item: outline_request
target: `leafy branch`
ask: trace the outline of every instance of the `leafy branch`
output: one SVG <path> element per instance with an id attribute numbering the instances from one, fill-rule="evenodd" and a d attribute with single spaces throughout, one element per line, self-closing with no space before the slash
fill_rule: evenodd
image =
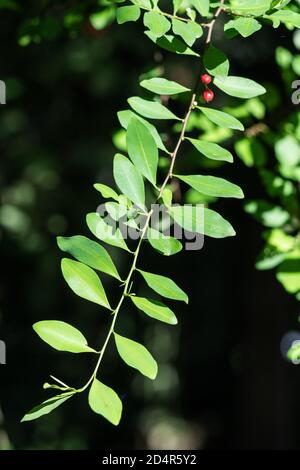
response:
<path id="1" fill-rule="evenodd" d="M 232 115 L 207 105 L 215 98 L 211 86 L 230 96 L 247 99 L 261 95 L 267 90 L 251 79 L 229 75 L 230 63 L 225 54 L 211 44 L 214 28 L 219 17 L 224 10 L 225 0 L 213 4 L 209 1 L 187 1 L 191 22 L 176 16 L 182 2 L 174 0 L 174 15 L 162 14 L 158 6 L 158 1 L 142 0 L 132 0 L 130 5 L 122 6 L 117 9 L 118 23 L 137 21 L 144 9 L 143 23 L 147 27 L 145 34 L 159 47 L 173 53 L 201 57 L 192 48 L 196 40 L 203 36 L 202 26 L 195 21 L 197 11 L 203 18 L 208 18 L 201 70 L 205 68 L 206 74 L 198 75 L 193 91 L 178 83 L 159 76 L 145 78 L 139 85 L 158 97 L 191 93 L 184 119 L 179 117 L 157 99 L 151 100 L 135 96 L 128 99 L 130 109 L 118 112 L 119 121 L 126 135 L 126 149 L 129 158 L 120 154 L 115 154 L 113 169 L 114 178 L 120 193 L 102 183 L 95 184 L 95 189 L 107 200 L 105 208 L 114 224 L 109 223 L 99 211 L 87 215 L 87 225 L 94 236 L 99 240 L 129 253 L 133 258 L 126 279 L 121 277 L 111 257 L 102 245 L 84 236 L 58 237 L 58 244 L 61 250 L 71 255 L 75 260 L 64 258 L 61 265 L 63 276 L 70 288 L 79 296 L 108 310 L 113 318 L 100 352 L 91 348 L 81 332 L 67 323 L 54 320 L 42 321 L 35 324 L 34 329 L 41 339 L 57 350 L 75 353 L 90 353 L 98 356 L 94 370 L 84 386 L 78 389 L 71 388 L 59 379 L 53 378 L 56 384 L 46 384 L 45 388 L 60 390 L 60 394 L 47 400 L 24 416 L 23 421 L 30 421 L 50 412 L 76 394 L 89 390 L 89 404 L 92 410 L 117 426 L 122 416 L 122 402 L 115 391 L 97 379 L 99 370 L 109 343 L 113 338 L 119 355 L 124 362 L 150 379 L 155 379 L 158 371 L 157 363 L 150 352 L 142 345 L 116 332 L 116 324 L 125 300 L 129 299 L 138 309 L 151 318 L 172 325 L 177 324 L 177 318 L 168 306 L 156 300 L 139 297 L 132 293 L 132 280 L 135 273 L 141 276 L 151 290 L 163 297 L 188 303 L 188 296 L 171 278 L 139 269 L 138 264 L 142 244 L 147 240 L 156 251 L 166 256 L 174 255 L 182 249 L 182 243 L 174 237 L 164 234 L 160 226 L 152 224 L 153 206 L 147 209 L 145 183 L 149 185 L 154 202 L 161 203 L 169 216 L 172 224 L 176 224 L 185 231 L 215 238 L 223 238 L 235 235 L 235 229 L 219 213 L 205 206 L 198 206 L 172 205 L 173 194 L 169 187 L 173 176 L 181 183 L 190 187 L 208 198 L 230 197 L 241 199 L 245 196 L 240 187 L 224 179 L 211 175 L 175 175 L 174 170 L 179 151 L 183 145 L 192 145 L 202 157 L 223 162 L 233 162 L 233 156 L 229 151 L 214 142 L 189 136 L 189 120 L 193 111 L 220 127 L 235 130 L 244 130 L 242 123 Z M 149 120 L 170 120 L 181 123 L 180 132 L 173 151 L 169 152 L 156 128 Z M 255 9 L 256 18 L 247 19 L 245 23 L 231 23 L 229 27 L 245 37 L 257 31 L 261 26 L 256 17 L 263 17 L 270 8 L 270 3 L 262 0 L 259 12 Z M 121 283 L 121 297 L 115 309 L 111 307 L 97 270 L 114 278 Z M 137 230 L 140 239 L 134 251 L 129 248 L 120 229 L 124 217 L 126 226 Z M 161 185 L 157 181 L 159 152 L 166 152 L 170 157 L 169 167 Z M 236 10 L 241 4 L 253 12 L 253 2 L 232 0 Z"/>

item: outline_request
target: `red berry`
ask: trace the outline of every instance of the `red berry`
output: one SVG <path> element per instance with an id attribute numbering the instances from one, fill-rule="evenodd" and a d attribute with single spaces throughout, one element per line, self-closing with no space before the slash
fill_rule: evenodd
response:
<path id="1" fill-rule="evenodd" d="M 206 100 L 204 101 L 208 103 L 212 101 L 213 101 L 214 97 L 214 92 L 211 90 L 206 90 L 202 93 L 203 99 Z"/>
<path id="2" fill-rule="evenodd" d="M 201 76 L 201 80 L 203 84 L 207 85 L 211 83 L 212 79 L 212 77 L 208 74 L 202 74 Z"/>

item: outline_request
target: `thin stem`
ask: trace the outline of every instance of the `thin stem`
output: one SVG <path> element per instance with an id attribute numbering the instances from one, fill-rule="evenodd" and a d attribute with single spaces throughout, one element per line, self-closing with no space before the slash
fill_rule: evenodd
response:
<path id="1" fill-rule="evenodd" d="M 192 19 L 186 18 L 180 16 L 165 12 L 161 10 L 155 10 L 152 8 L 148 8 L 144 6 L 139 5 L 139 8 L 148 11 L 155 11 L 163 16 L 173 19 L 175 19 L 188 23 L 194 23 L 194 21 Z M 207 27 L 207 23 L 197 23 L 204 27 Z"/>
<path id="2" fill-rule="evenodd" d="M 131 284 L 131 280 L 136 267 L 141 247 L 148 229 L 151 219 L 153 213 L 153 209 L 151 209 L 148 214 L 141 235 L 140 239 L 135 252 L 134 253 L 133 261 L 129 272 L 124 284 L 124 288 L 120 299 L 116 309 L 112 312 L 113 318 L 111 325 L 99 355 L 99 357 L 92 375 L 87 382 L 82 388 L 77 390 L 79 392 L 86 390 L 96 377 L 104 355 L 111 337 L 114 333 L 115 325 L 121 308 L 125 299 L 129 294 Z M 167 184 L 172 179 L 172 175 L 177 156 L 182 143 L 184 140 L 187 126 L 190 116 L 195 104 L 197 90 L 200 78 L 200 73 L 198 75 L 189 105 L 188 109 L 184 118 L 181 131 L 173 152 L 172 151 L 170 166 L 166 176 L 159 191 L 156 201 L 160 199 Z M 225 0 L 221 0 L 220 6 L 216 12 L 212 21 L 206 25 L 208 29 L 206 44 L 209 44 L 211 41 L 213 30 L 217 19 L 223 10 Z M 173 16 L 165 13 L 165 16 Z M 144 6 L 140 8 L 147 9 Z"/>

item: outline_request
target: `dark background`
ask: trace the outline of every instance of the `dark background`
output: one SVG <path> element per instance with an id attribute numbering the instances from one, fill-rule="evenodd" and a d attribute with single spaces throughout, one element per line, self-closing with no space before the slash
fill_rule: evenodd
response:
<path id="1" fill-rule="evenodd" d="M 0 448 L 27 449 L 167 448 L 212 449 L 300 449 L 299 421 L 300 415 L 299 392 L 300 380 L 299 369 L 285 361 L 280 354 L 280 339 L 287 330 L 295 329 L 298 305 L 277 283 L 273 272 L 257 272 L 254 267 L 255 259 L 262 245 L 260 225 L 244 213 L 241 202 L 220 201 L 216 206 L 237 230 L 236 238 L 221 240 L 206 239 L 202 251 L 182 253 L 172 258 L 164 258 L 145 247 L 139 264 L 150 271 L 170 275 L 190 294 L 190 306 L 175 305 L 180 326 L 168 327 L 144 318 L 128 305 L 120 317 L 118 329 L 149 345 L 160 365 L 160 374 L 155 382 L 144 379 L 120 362 L 111 346 L 101 369 L 101 378 L 121 394 L 124 404 L 124 413 L 120 426 L 115 428 L 88 409 L 86 397 L 76 397 L 52 414 L 32 423 L 20 424 L 20 417 L 47 396 L 40 388 L 51 373 L 76 386 L 85 382 L 93 366 L 89 357 L 55 352 L 37 338 L 31 327 L 32 323 L 44 319 L 61 319 L 77 326 L 88 336 L 90 344 L 98 345 L 108 326 L 107 313 L 75 296 L 67 287 L 60 273 L 60 256 L 55 237 L 61 235 L 89 234 L 85 222 L 85 214 L 95 210 L 101 199 L 91 186 L 96 182 L 112 183 L 113 134 L 119 127 L 115 112 L 126 107 L 128 96 L 140 94 L 137 77 L 163 58 L 169 71 L 187 85 L 193 83 L 196 66 L 195 60 L 159 53 L 143 34 L 141 25 L 130 23 L 121 27 L 115 24 L 99 33 L 93 30 L 87 21 L 82 24 L 79 33 L 73 38 L 63 32 L 56 40 L 20 47 L 16 40 L 22 19 L 14 13 L 2 12 L 0 20 L 1 77 L 8 85 L 8 103 L 0 108 L 1 196 L 0 224 L 2 270 L 0 325 L 0 338 L 7 343 L 7 366 L 0 366 L 0 402 L 3 414 Z M 231 56 L 231 73 L 271 83 L 281 89 L 281 79 L 274 60 L 274 49 L 280 44 L 292 49 L 291 33 L 266 28 L 253 37 L 225 42 L 219 29 L 215 32 L 216 43 Z M 239 160 L 233 166 L 221 168 L 219 172 L 242 186 L 247 197 L 259 197 L 263 191 L 255 170 L 245 168 Z M 111 253 L 122 274 L 127 272 L 128 256 L 112 248 Z M 112 304 L 116 303 L 120 291 L 115 281 L 105 280 L 105 286 Z M 141 292 L 143 287 L 136 278 L 136 290 Z"/>

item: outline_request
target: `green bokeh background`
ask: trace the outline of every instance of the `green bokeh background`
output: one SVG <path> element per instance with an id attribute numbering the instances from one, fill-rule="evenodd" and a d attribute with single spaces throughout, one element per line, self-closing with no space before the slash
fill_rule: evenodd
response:
<path id="1" fill-rule="evenodd" d="M 155 66 L 165 68 L 167 74 L 187 85 L 193 83 L 197 64 L 194 59 L 178 57 L 159 51 L 143 34 L 141 25 L 130 23 L 121 27 L 114 23 L 100 32 L 93 29 L 87 17 L 69 32 L 65 29 L 56 34 L 50 26 L 48 37 L 24 47 L 18 44 L 20 30 L 24 25 L 24 15 L 0 9 L 1 53 L 0 78 L 7 83 L 7 104 L 0 107 L 1 185 L 0 227 L 2 270 L 0 324 L 0 338 L 7 343 L 7 366 L 0 366 L 0 402 L 3 415 L 0 434 L 0 449 L 111 449 L 158 448 L 217 449 L 264 448 L 287 449 L 300 447 L 299 369 L 282 359 L 279 347 L 281 337 L 287 330 L 294 329 L 299 306 L 296 301 L 285 293 L 271 272 L 256 272 L 253 264 L 261 246 L 260 225 L 244 212 L 241 202 L 224 200 L 216 206 L 237 230 L 236 238 L 220 240 L 206 239 L 202 251 L 182 253 L 170 259 L 157 255 L 147 246 L 143 252 L 140 265 L 150 271 L 172 276 L 188 292 L 191 300 L 189 306 L 176 305 L 180 326 L 168 327 L 145 318 L 128 304 L 120 318 L 119 329 L 148 345 L 159 362 L 160 372 L 156 382 L 144 379 L 121 363 L 111 346 L 101 369 L 102 380 L 119 392 L 124 404 L 124 413 L 120 426 L 115 428 L 89 410 L 85 397 L 76 397 L 54 413 L 35 422 L 20 424 L 20 419 L 27 410 L 45 398 L 41 385 L 53 374 L 77 386 L 86 379 L 92 367 L 91 358 L 55 352 L 38 340 L 31 327 L 36 320 L 57 319 L 67 321 L 79 327 L 89 339 L 90 344 L 98 345 L 107 330 L 109 318 L 103 310 L 75 296 L 66 286 L 60 271 L 60 255 L 55 239 L 57 235 L 89 235 L 84 215 L 96 209 L 101 200 L 92 186 L 95 182 L 112 183 L 112 159 L 116 149 L 111 140 L 119 128 L 116 112 L 127 107 L 127 97 L 142 93 L 138 85 L 138 77 Z M 230 56 L 232 74 L 246 76 L 278 87 L 282 109 L 291 106 L 274 59 L 275 50 L 278 45 L 293 49 L 292 34 L 283 29 L 265 28 L 253 37 L 224 42 L 221 27 L 215 31 L 216 44 Z M 265 194 L 254 169 L 247 169 L 237 158 L 235 165 L 218 168 L 218 174 L 242 185 L 248 199 Z M 70 6 L 67 2 L 28 2 L 25 18 L 58 16 Z M 128 270 L 128 256 L 112 248 L 111 253 L 122 274 Z M 106 278 L 105 286 L 112 304 L 116 303 L 119 293 L 116 283 Z M 184 149 L 179 156 L 181 168 L 190 170 L 195 153 L 185 158 Z M 216 99 L 216 106 L 230 104 L 220 92 Z M 136 278 L 136 291 L 143 292 L 143 284 Z M 183 113 L 183 103 L 178 105 L 178 111 Z"/>

